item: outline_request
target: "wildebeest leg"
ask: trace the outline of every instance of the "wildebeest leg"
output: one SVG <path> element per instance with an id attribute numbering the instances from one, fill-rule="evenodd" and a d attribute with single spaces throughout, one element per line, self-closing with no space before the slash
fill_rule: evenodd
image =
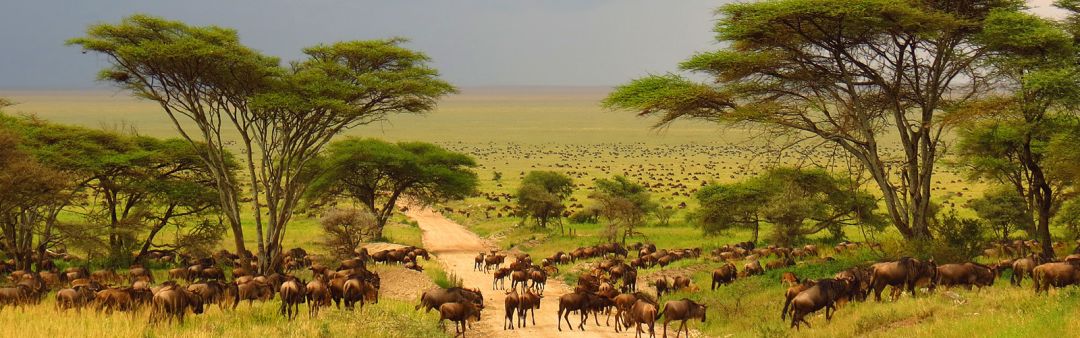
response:
<path id="1" fill-rule="evenodd" d="M 667 336 L 667 330 L 670 320 L 669 318 L 665 318 L 663 328 L 663 337 L 666 338 Z"/>
<path id="2" fill-rule="evenodd" d="M 557 322 L 558 330 L 561 331 L 561 324 L 564 318 L 563 313 L 564 309 L 560 304 L 560 307 L 557 314 Z M 569 326 L 570 324 L 569 319 L 565 319 Z"/>
<path id="3" fill-rule="evenodd" d="M 642 334 L 643 331 L 642 330 L 641 323 L 639 322 L 637 323 L 636 324 L 636 338 L 640 338 Z"/>
<path id="4" fill-rule="evenodd" d="M 581 315 L 581 319 L 579 327 L 583 332 L 585 329 L 585 325 L 587 321 L 588 315 L 588 311 L 585 309 L 580 309 L 579 312 Z"/>

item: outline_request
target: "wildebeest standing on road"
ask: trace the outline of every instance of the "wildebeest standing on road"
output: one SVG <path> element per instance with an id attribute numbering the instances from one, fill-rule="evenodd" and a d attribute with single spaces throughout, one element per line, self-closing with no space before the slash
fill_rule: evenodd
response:
<path id="1" fill-rule="evenodd" d="M 439 322 L 442 324 L 444 320 L 450 320 L 455 323 L 455 332 L 460 334 L 464 338 L 467 327 L 467 322 L 470 318 L 475 321 L 479 321 L 482 307 L 470 301 L 460 302 L 462 303 L 455 302 L 445 303 L 439 306 L 440 318 Z M 460 331 L 457 329 L 460 323 Z"/>
<path id="2" fill-rule="evenodd" d="M 700 304 L 685 298 L 680 300 L 666 302 L 661 316 L 664 317 L 664 333 L 663 337 L 667 338 L 667 330 L 668 324 L 672 321 L 681 321 L 680 327 L 676 331 L 676 338 L 678 338 L 680 330 L 684 330 L 689 338 L 689 330 L 686 324 L 687 320 L 700 318 L 703 324 L 706 320 L 707 305 Z"/>

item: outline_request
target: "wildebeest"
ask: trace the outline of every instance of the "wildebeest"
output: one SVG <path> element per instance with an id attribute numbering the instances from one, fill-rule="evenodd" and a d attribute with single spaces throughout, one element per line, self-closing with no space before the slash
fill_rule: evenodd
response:
<path id="1" fill-rule="evenodd" d="M 764 270 L 758 260 L 755 260 L 744 264 L 744 272 L 746 276 L 751 276 L 763 274 Z"/>
<path id="2" fill-rule="evenodd" d="M 660 315 L 664 318 L 664 337 L 667 338 L 667 330 L 668 324 L 672 321 L 681 321 L 680 327 L 676 331 L 676 338 L 678 338 L 680 330 L 684 330 L 689 338 L 689 330 L 686 324 L 687 320 L 700 318 L 701 322 L 706 322 L 707 305 L 697 303 L 688 299 L 684 298 L 680 300 L 669 301 L 665 303 L 663 310 Z"/>
<path id="3" fill-rule="evenodd" d="M 191 309 L 193 313 L 198 314 L 203 313 L 203 302 L 200 296 L 183 288 L 177 287 L 167 287 L 154 294 L 152 303 L 153 307 L 150 317 L 150 322 L 156 322 L 166 318 L 171 323 L 174 317 L 182 324 L 187 309 Z"/>
<path id="4" fill-rule="evenodd" d="M 816 285 L 816 281 L 812 280 L 806 280 L 799 284 L 789 287 L 785 292 L 785 302 L 783 307 L 781 317 L 783 321 L 786 317 L 789 312 L 790 305 L 793 299 L 800 293 Z"/>
<path id="5" fill-rule="evenodd" d="M 1037 255 L 1033 254 L 1028 257 L 1018 259 L 1013 262 L 1012 267 L 1013 273 L 1010 280 L 1011 284 L 1015 286 L 1020 286 L 1026 275 L 1031 277 L 1034 268 L 1042 263 L 1042 259 Z"/>
<path id="6" fill-rule="evenodd" d="M 282 304 L 279 312 L 289 320 L 294 319 L 299 313 L 299 305 L 306 302 L 306 283 L 304 283 L 299 279 L 289 276 L 283 284 L 282 284 L 279 292 Z"/>
<path id="7" fill-rule="evenodd" d="M 532 290 L 525 290 L 520 296 L 520 302 L 518 307 L 519 311 L 518 315 L 519 327 L 524 327 L 526 320 L 526 313 L 527 311 L 532 313 L 532 324 L 536 326 L 535 315 L 535 310 L 540 308 L 541 300 L 543 296 L 533 292 Z"/>
<path id="8" fill-rule="evenodd" d="M 573 325 L 569 319 L 570 312 L 574 311 L 578 311 L 580 315 L 580 322 L 578 326 L 581 330 L 584 330 L 584 326 L 587 319 L 588 312 L 590 307 L 590 295 L 585 292 L 575 292 L 562 295 L 559 300 L 559 307 L 557 312 L 558 330 L 561 331 L 561 324 L 564 319 L 570 327 L 571 332 L 573 329 Z"/>
<path id="9" fill-rule="evenodd" d="M 937 277 L 935 281 L 937 285 L 949 287 L 959 285 L 969 290 L 974 286 L 982 287 L 987 286 L 992 286 L 996 276 L 996 271 L 992 268 L 981 264 L 969 262 L 960 264 L 944 264 L 937 267 Z"/>
<path id="10" fill-rule="evenodd" d="M 815 285 L 795 296 L 791 303 L 791 312 L 792 318 L 791 327 L 799 328 L 801 322 L 809 326 L 811 325 L 805 320 L 805 316 L 822 308 L 826 308 L 826 321 L 831 320 L 832 312 L 829 310 L 835 311 L 835 304 L 838 299 L 845 294 L 850 286 L 850 281 L 843 279 L 822 279 L 817 281 Z"/>
<path id="11" fill-rule="evenodd" d="M 626 325 L 636 325 L 636 337 L 640 338 L 643 332 L 642 325 L 648 325 L 649 337 L 655 337 L 655 332 L 654 328 L 659 312 L 657 304 L 644 299 L 637 299 L 628 313 Z"/>
<path id="12" fill-rule="evenodd" d="M 789 287 L 797 285 L 801 282 L 799 278 L 792 272 L 783 272 L 780 279 L 781 284 Z"/>
<path id="13" fill-rule="evenodd" d="M 535 268 L 529 271 L 529 279 L 532 283 L 531 288 L 536 291 L 540 294 L 543 294 L 547 279 L 547 274 L 544 270 Z"/>
<path id="14" fill-rule="evenodd" d="M 114 311 L 128 311 L 133 309 L 135 304 L 134 300 L 131 294 L 128 290 L 111 288 L 96 292 L 95 297 L 98 312 L 103 311 L 107 314 L 110 314 Z"/>
<path id="15" fill-rule="evenodd" d="M 870 283 L 875 295 L 876 301 L 881 301 L 881 293 L 887 285 L 899 289 L 906 288 L 914 298 L 916 285 L 922 280 L 927 279 L 930 281 L 930 287 L 933 288 L 933 282 L 936 278 L 937 271 L 936 266 L 932 259 L 926 262 L 923 262 L 911 257 L 904 257 L 896 261 L 877 263 L 871 266 L 872 269 Z M 899 293 L 894 293 L 894 300 L 898 297 Z"/>
<path id="16" fill-rule="evenodd" d="M 237 294 L 233 306 L 234 310 L 239 301 L 246 300 L 249 302 L 249 306 L 256 300 L 265 301 L 272 298 L 273 291 L 270 285 L 264 281 L 259 279 L 254 279 L 241 283 L 237 283 L 236 288 Z"/>
<path id="17" fill-rule="evenodd" d="M 719 286 L 728 284 L 735 280 L 737 273 L 735 265 L 731 263 L 726 263 L 726 264 L 717 269 L 712 272 L 711 290 L 715 290 Z"/>
<path id="18" fill-rule="evenodd" d="M 329 289 L 324 277 L 319 278 L 315 278 L 306 285 L 306 296 L 309 309 L 309 315 L 313 317 L 317 316 L 320 308 L 325 307 L 329 307 L 331 302 L 331 297 Z"/>
<path id="19" fill-rule="evenodd" d="M 503 329 L 514 329 L 515 327 L 514 315 L 519 313 L 519 307 L 521 304 L 521 298 L 516 289 L 512 289 L 506 293 L 506 297 L 504 299 L 504 306 L 505 314 L 503 326 Z"/>
<path id="20" fill-rule="evenodd" d="M 8 287 L 0 288 L 0 311 L 7 305 L 18 306 L 23 306 L 29 297 L 30 297 L 31 291 L 29 287 L 25 285 L 20 284 L 13 287 Z"/>
<path id="21" fill-rule="evenodd" d="M 460 334 L 464 338 L 467 327 L 467 321 L 471 319 L 478 322 L 480 319 L 482 307 L 470 301 L 464 302 L 452 302 L 441 304 L 439 307 L 440 317 L 439 321 L 441 326 L 444 320 L 449 320 L 455 323 L 455 332 Z M 460 330 L 457 329 L 460 323 Z"/>
<path id="22" fill-rule="evenodd" d="M 56 295 L 56 308 L 61 311 L 69 309 L 74 309 L 79 310 L 86 305 L 88 305 L 94 298 L 94 293 L 86 286 L 75 287 L 75 288 L 59 290 Z"/>
<path id="23" fill-rule="evenodd" d="M 435 288 L 424 292 L 421 296 L 420 303 L 414 309 L 418 310 L 422 307 L 428 312 L 433 309 L 437 309 L 443 304 L 453 302 L 461 303 L 464 302 L 472 302 L 478 304 L 482 309 L 483 305 L 483 297 L 479 289 L 468 289 L 460 287 L 453 287 L 448 289 L 440 288 Z"/>
<path id="24" fill-rule="evenodd" d="M 1065 262 L 1054 262 L 1042 264 L 1034 268 L 1032 276 L 1034 284 L 1034 289 L 1036 293 L 1042 292 L 1048 293 L 1051 286 L 1059 288 L 1075 284 L 1080 284 L 1080 264 L 1069 263 Z"/>

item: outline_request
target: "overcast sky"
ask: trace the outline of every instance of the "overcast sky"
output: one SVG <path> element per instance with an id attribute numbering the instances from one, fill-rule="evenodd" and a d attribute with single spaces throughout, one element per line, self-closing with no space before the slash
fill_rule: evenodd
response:
<path id="1" fill-rule="evenodd" d="M 0 89 L 63 89 L 102 86 L 93 80 L 97 70 L 107 65 L 99 56 L 81 54 L 77 48 L 63 46 L 65 40 L 82 34 L 88 24 L 115 21 L 133 13 L 147 13 L 199 25 L 213 24 L 237 29 L 243 42 L 267 54 L 290 60 L 300 58 L 300 49 L 317 43 L 398 36 L 411 38 L 410 47 L 428 53 L 445 78 L 458 86 L 545 85 L 608 86 L 646 74 L 668 72 L 693 52 L 716 48 L 712 30 L 715 18 L 713 10 L 729 0 L 395 0 L 375 1 L 353 0 L 186 0 L 182 1 L 132 0 L 0 0 L 0 47 Z M 1035 5 L 1045 5 L 1053 0 L 1034 0 Z"/>

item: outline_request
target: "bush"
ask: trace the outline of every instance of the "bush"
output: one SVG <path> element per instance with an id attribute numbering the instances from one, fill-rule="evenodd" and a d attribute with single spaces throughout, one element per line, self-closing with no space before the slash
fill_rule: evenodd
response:
<path id="1" fill-rule="evenodd" d="M 377 231 L 378 226 L 375 217 L 369 212 L 358 209 L 335 209 L 328 212 L 320 221 L 325 234 L 323 244 L 333 256 L 341 259 L 352 258 L 355 254 L 355 250 L 366 240 L 370 239 Z"/>

